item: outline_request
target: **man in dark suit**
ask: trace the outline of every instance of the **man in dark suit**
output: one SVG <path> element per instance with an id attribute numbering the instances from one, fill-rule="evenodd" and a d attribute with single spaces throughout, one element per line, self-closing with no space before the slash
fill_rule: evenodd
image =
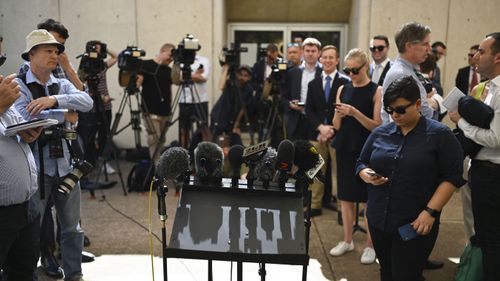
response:
<path id="1" fill-rule="evenodd" d="M 312 130 L 306 118 L 305 111 L 305 107 L 307 96 L 308 83 L 315 78 L 320 76 L 322 71 L 318 61 L 320 54 L 321 44 L 316 38 L 308 38 L 303 41 L 302 48 L 304 60 L 300 66 L 289 69 L 286 75 L 286 84 L 283 89 L 282 98 L 282 104 L 287 105 L 284 109 L 284 115 L 287 132 L 287 138 L 294 140 L 299 139 L 310 139 L 312 136 Z"/>
<path id="2" fill-rule="evenodd" d="M 476 62 L 474 57 L 480 46 L 476 44 L 470 47 L 468 54 L 468 66 L 459 69 L 456 78 L 455 82 L 455 86 L 459 89 L 465 94 L 470 94 L 472 88 L 480 82 L 480 75 L 476 72 L 475 67 Z"/>
<path id="3" fill-rule="evenodd" d="M 376 35 L 371 39 L 369 47 L 373 61 L 370 65 L 370 72 L 369 72 L 371 80 L 381 86 L 382 86 L 386 75 L 391 66 L 392 62 L 388 59 L 389 45 L 389 41 L 387 36 L 383 35 Z"/>
<path id="4" fill-rule="evenodd" d="M 306 115 L 310 125 L 315 131 L 313 138 L 309 138 L 311 142 L 326 162 L 331 161 L 332 179 L 332 183 L 336 182 L 336 172 L 335 153 L 334 148 L 330 146 L 330 142 L 334 135 L 332 123 L 335 108 L 334 104 L 338 88 L 342 85 L 348 83 L 350 79 L 337 71 L 337 66 L 339 62 L 339 56 L 337 48 L 331 44 L 323 47 L 320 61 L 323 66 L 322 76 L 316 78 L 309 83 L 306 104 Z M 325 187 L 322 183 L 316 182 L 311 185 L 313 195 L 311 201 L 312 215 L 317 215 L 321 214 L 322 199 L 324 194 Z M 326 174 L 327 165 L 322 166 L 322 172 Z"/>

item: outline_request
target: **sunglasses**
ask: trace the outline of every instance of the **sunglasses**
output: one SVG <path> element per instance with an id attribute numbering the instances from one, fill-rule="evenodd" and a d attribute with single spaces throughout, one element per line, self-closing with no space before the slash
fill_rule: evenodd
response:
<path id="1" fill-rule="evenodd" d="M 293 43 L 289 43 L 288 42 L 287 47 L 298 47 L 302 46 L 298 43 L 294 42 Z"/>
<path id="2" fill-rule="evenodd" d="M 474 54 L 469 53 L 468 56 L 469 58 L 473 58 L 475 56 L 475 52 Z"/>
<path id="3" fill-rule="evenodd" d="M 410 104 L 403 106 L 398 106 L 393 108 L 389 106 L 384 107 L 384 110 L 390 115 L 394 114 L 392 113 L 397 113 L 401 115 L 406 113 L 406 109 L 413 105 L 415 103 L 410 103 Z"/>
<path id="4" fill-rule="evenodd" d="M 364 66 L 366 63 L 367 62 L 363 63 L 360 67 L 356 68 L 349 68 L 347 67 L 343 68 L 343 70 L 346 75 L 350 75 L 350 73 L 355 74 L 353 75 L 358 75 L 360 71 Z"/>
<path id="5" fill-rule="evenodd" d="M 378 46 L 373 46 L 368 49 L 372 52 L 378 51 L 380 52 L 382 51 L 387 47 L 385 46 L 382 45 Z"/>

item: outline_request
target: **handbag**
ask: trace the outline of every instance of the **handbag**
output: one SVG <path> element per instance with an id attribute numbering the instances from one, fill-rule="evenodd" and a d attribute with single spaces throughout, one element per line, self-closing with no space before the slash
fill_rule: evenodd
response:
<path id="1" fill-rule="evenodd" d="M 483 281 L 484 277 L 482 261 L 482 253 L 481 248 L 470 243 L 469 243 L 464 250 L 460 258 L 460 262 L 458 266 L 454 281 Z"/>

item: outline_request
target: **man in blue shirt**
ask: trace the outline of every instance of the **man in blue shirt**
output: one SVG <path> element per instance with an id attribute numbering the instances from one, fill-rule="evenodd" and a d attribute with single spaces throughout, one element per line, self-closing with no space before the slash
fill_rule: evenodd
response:
<path id="1" fill-rule="evenodd" d="M 396 44 L 398 49 L 399 55 L 387 73 L 383 85 L 383 96 L 389 85 L 394 81 L 405 76 L 412 76 L 417 82 L 420 90 L 422 106 L 421 111 L 422 115 L 431 119 L 433 115 L 433 110 L 428 106 L 427 99 L 427 94 L 425 89 L 419 81 L 418 74 L 418 65 L 426 60 L 427 54 L 431 51 L 430 44 L 430 35 L 431 31 L 429 27 L 415 22 L 404 24 L 402 27 L 397 33 L 395 37 Z M 382 110 L 381 115 L 383 123 L 386 124 L 391 121 L 389 114 Z"/>
<path id="2" fill-rule="evenodd" d="M 27 49 L 22 55 L 23 59 L 30 61 L 30 68 L 23 78 L 17 80 L 21 87 L 21 95 L 16 102 L 16 107 L 26 121 L 35 118 L 49 118 L 58 120 L 60 125 L 66 122 L 74 123 L 78 120 L 76 110 L 86 112 L 92 109 L 93 103 L 92 98 L 84 92 L 77 89 L 68 80 L 55 78 L 52 73 L 58 62 L 58 55 L 64 50 L 64 46 L 56 41 L 54 37 L 45 30 L 34 30 L 26 37 Z M 68 194 L 58 193 L 57 188 L 64 177 L 71 172 L 73 168 L 70 162 L 70 153 L 66 142 L 61 139 L 57 139 L 63 151 L 58 151 L 51 141 L 42 146 L 44 159 L 39 159 L 38 145 L 33 148 L 38 167 L 42 160 L 45 168 L 43 186 L 46 198 L 52 193 L 61 226 L 61 253 L 64 264 L 65 280 L 78 280 L 82 277 L 81 264 L 81 254 L 83 246 L 83 232 L 79 226 L 80 212 L 80 187 L 78 183 Z M 41 213 L 45 212 L 46 199 L 42 199 L 38 193 L 34 198 L 37 202 Z M 38 89 L 37 93 L 31 91 L 30 89 Z"/>
<path id="3" fill-rule="evenodd" d="M 15 79 L 15 75 L 10 75 L 5 78 L 0 75 L 0 199 L 0 265 L 7 275 L 7 280 L 31 280 L 39 257 L 39 233 L 40 229 L 39 222 L 40 216 L 31 199 L 37 189 L 37 171 L 35 161 L 28 143 L 35 141 L 41 132 L 41 128 L 21 131 L 16 136 L 6 136 L 5 131 L 8 126 L 15 125 L 24 121 L 18 112 L 12 105 L 19 96 L 19 86 Z M 0 36 L 0 54 L 2 40 Z M 5 61 L 0 59 L 0 65 Z M 1 275 L 0 271 L 0 280 L 3 280 Z"/>

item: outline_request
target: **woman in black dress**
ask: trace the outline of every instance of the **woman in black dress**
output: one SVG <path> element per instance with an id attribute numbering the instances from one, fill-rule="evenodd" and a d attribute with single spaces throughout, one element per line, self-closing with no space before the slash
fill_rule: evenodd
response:
<path id="1" fill-rule="evenodd" d="M 344 72 L 351 77 L 352 82 L 339 88 L 336 100 L 336 112 L 333 119 L 333 126 L 336 133 L 332 145 L 336 148 L 337 156 L 337 171 L 338 197 L 340 201 L 342 213 L 344 236 L 344 240 L 330 251 L 331 256 L 339 256 L 354 249 L 352 234 L 353 224 L 356 216 L 355 207 L 355 202 L 366 202 L 367 197 L 366 184 L 355 179 L 355 164 L 365 141 L 373 129 L 383 123 L 380 116 L 381 108 L 381 87 L 371 81 L 368 75 L 369 63 L 368 55 L 363 50 L 356 48 L 349 51 L 344 60 L 345 64 Z M 366 246 L 361 257 L 361 263 L 368 264 L 375 262 L 376 255 L 368 232 Z"/>

